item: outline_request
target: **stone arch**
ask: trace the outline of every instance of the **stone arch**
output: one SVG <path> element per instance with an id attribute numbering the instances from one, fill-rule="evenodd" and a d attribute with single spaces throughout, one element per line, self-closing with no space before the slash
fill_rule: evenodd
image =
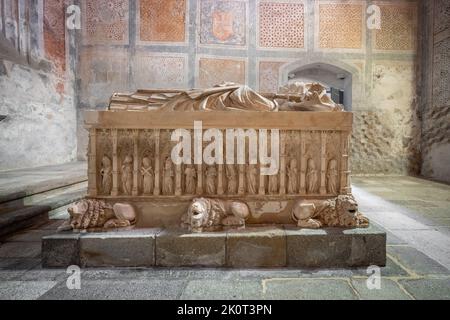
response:
<path id="1" fill-rule="evenodd" d="M 357 67 L 342 61 L 333 59 L 322 58 L 318 59 L 312 58 L 310 59 L 304 59 L 291 62 L 282 66 L 279 71 L 279 78 L 278 83 L 282 86 L 293 80 L 303 78 L 318 82 L 328 86 L 334 86 L 344 91 L 344 101 L 345 109 L 349 111 L 352 109 L 353 104 L 353 93 L 362 89 L 361 73 Z M 333 82 L 329 76 L 334 74 L 338 80 Z M 311 70 L 315 70 L 315 74 Z"/>

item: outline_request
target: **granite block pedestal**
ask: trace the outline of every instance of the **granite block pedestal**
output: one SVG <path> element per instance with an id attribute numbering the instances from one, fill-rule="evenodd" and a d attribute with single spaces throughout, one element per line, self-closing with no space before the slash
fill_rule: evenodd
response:
<path id="1" fill-rule="evenodd" d="M 84 267 L 103 267 L 107 266 L 128 267 L 193 267 L 270 268 L 277 267 L 306 268 L 359 267 L 373 265 L 382 266 L 386 265 L 386 234 L 372 226 L 366 229 L 348 229 L 328 228 L 316 230 L 306 229 L 299 229 L 293 226 L 253 226 L 243 230 L 233 230 L 210 233 L 191 233 L 178 229 L 137 229 L 125 231 L 112 231 L 96 233 L 79 233 L 63 232 L 42 238 L 43 267 L 65 267 L 74 264 Z"/>

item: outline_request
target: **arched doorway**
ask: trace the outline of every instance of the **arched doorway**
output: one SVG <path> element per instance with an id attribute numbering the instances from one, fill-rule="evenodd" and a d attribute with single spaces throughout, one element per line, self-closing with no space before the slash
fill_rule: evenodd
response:
<path id="1" fill-rule="evenodd" d="M 343 104 L 346 111 L 351 111 L 353 102 L 353 92 L 354 78 L 359 76 L 356 68 L 341 62 L 321 61 L 311 61 L 304 63 L 297 61 L 283 66 L 280 70 L 280 84 L 285 85 L 292 82 L 318 82 L 327 88 L 327 92 L 335 102 Z"/>

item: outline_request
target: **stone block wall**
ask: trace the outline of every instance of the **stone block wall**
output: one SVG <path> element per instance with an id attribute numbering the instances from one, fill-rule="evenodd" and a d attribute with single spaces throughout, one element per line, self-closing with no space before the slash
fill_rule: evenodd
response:
<path id="1" fill-rule="evenodd" d="M 78 77 L 80 85 L 77 95 L 80 110 L 106 107 L 110 94 L 115 91 L 132 91 L 138 88 L 181 88 L 206 87 L 225 81 L 244 83 L 257 90 L 273 92 L 288 81 L 288 74 L 296 68 L 312 63 L 325 63 L 337 66 L 352 74 L 352 109 L 355 114 L 355 126 L 353 138 L 353 173 L 399 174 L 416 173 L 420 170 L 419 144 L 420 140 L 420 124 L 417 117 L 416 76 L 418 16 L 420 1 L 400 1 L 274 0 L 141 0 L 137 1 L 115 0 L 82 0 L 81 4 L 85 19 L 79 41 L 80 61 Z M 369 30 L 366 23 L 369 16 L 366 9 L 375 3 L 381 10 L 381 30 Z M 84 158 L 86 151 L 87 135 L 79 118 L 78 156 Z"/>
<path id="2" fill-rule="evenodd" d="M 65 20 L 66 1 L 52 0 L 12 0 L 10 1 L 0 1 L 0 80 L 0 115 L 7 116 L 0 124 L 0 170 L 55 164 L 76 160 L 77 136 L 75 93 L 73 86 L 74 75 L 71 71 L 70 44 L 66 39 Z"/>
<path id="3" fill-rule="evenodd" d="M 424 49 L 422 53 L 423 77 L 423 91 L 421 95 L 422 123 L 422 150 L 423 156 L 422 173 L 424 176 L 443 181 L 450 182 L 450 1 L 442 0 L 436 0 L 434 1 L 427 1 L 424 5 Z"/>

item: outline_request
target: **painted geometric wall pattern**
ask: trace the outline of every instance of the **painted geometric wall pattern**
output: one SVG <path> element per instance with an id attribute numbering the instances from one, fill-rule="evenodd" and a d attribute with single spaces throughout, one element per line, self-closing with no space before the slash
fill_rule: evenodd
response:
<path id="1" fill-rule="evenodd" d="M 299 3 L 261 2 L 259 5 L 259 46 L 262 47 L 287 48 L 304 48 L 304 4 Z"/>
<path id="2" fill-rule="evenodd" d="M 438 108 L 445 106 L 450 107 L 450 92 L 449 88 L 450 84 L 450 38 L 448 38 L 442 41 L 441 41 L 434 46 L 433 73 L 433 106 Z"/>
<path id="3" fill-rule="evenodd" d="M 139 88 L 183 88 L 186 86 L 185 71 L 185 58 L 180 56 L 158 55 L 155 54 L 151 55 L 144 53 L 136 53 L 133 73 L 135 85 Z"/>
<path id="4" fill-rule="evenodd" d="M 87 44 L 103 43 L 105 42 L 109 44 L 128 44 L 128 38 L 129 0 L 84 0 L 83 5 L 83 16 L 85 23 L 83 28 L 84 38 Z"/>
<path id="5" fill-rule="evenodd" d="M 246 18 L 246 2 L 242 1 L 228 1 L 202 0 L 200 3 L 200 44 L 215 44 L 241 46 L 246 45 L 246 27 L 247 23 Z"/>
<path id="6" fill-rule="evenodd" d="M 53 62 L 56 68 L 56 72 L 62 75 L 65 70 L 65 0 L 44 0 L 44 44 L 46 57 Z"/>
<path id="7" fill-rule="evenodd" d="M 381 10 L 381 30 L 375 30 L 375 49 L 380 50 L 414 50 L 415 46 L 417 19 L 417 11 L 416 6 L 406 5 L 379 5 Z"/>
<path id="8" fill-rule="evenodd" d="M 450 1 L 446 0 L 435 0 L 435 4 L 434 13 L 435 17 L 434 26 L 434 33 L 436 34 L 445 30 L 450 29 Z"/>
<path id="9" fill-rule="evenodd" d="M 186 0 L 140 0 L 140 24 L 139 28 L 141 41 L 164 42 L 184 42 L 185 38 Z"/>
<path id="10" fill-rule="evenodd" d="M 95 107 L 96 103 L 106 103 L 109 99 L 113 92 L 122 92 L 128 90 L 129 83 L 128 79 L 129 63 L 128 55 L 125 49 L 84 48 L 80 55 L 80 73 L 79 77 L 83 80 L 81 88 L 81 97 L 90 104 L 90 107 Z"/>
<path id="11" fill-rule="evenodd" d="M 363 9 L 361 4 L 341 4 L 334 3 L 330 4 L 319 4 L 319 48 L 327 48 L 358 49 L 362 48 L 363 32 L 362 28 L 363 24 Z"/>
<path id="12" fill-rule="evenodd" d="M 278 78 L 279 72 L 279 68 L 285 63 L 283 62 L 260 61 L 259 66 L 259 92 L 274 93 L 278 92 L 279 87 Z"/>
<path id="13" fill-rule="evenodd" d="M 199 71 L 198 86 L 202 88 L 212 87 L 223 82 L 233 82 L 241 84 L 246 84 L 246 77 L 245 62 L 241 60 L 224 59 L 212 58 L 200 58 L 199 63 Z"/>

